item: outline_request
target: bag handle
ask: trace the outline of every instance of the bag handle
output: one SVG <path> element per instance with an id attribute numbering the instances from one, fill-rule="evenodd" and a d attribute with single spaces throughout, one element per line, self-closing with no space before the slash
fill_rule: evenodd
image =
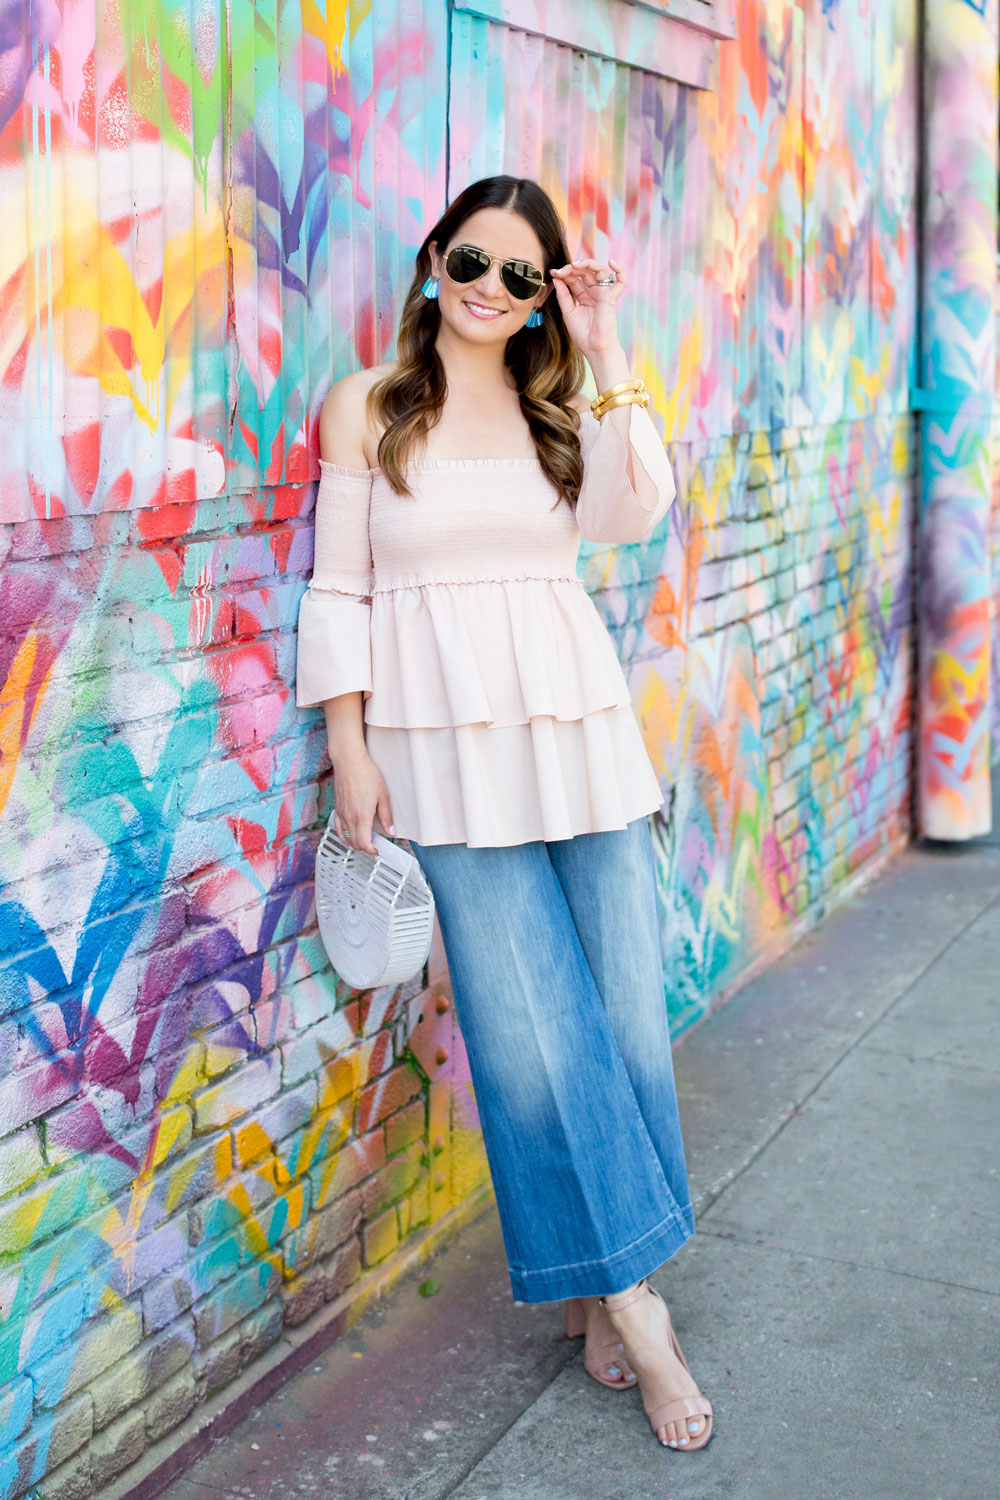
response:
<path id="1" fill-rule="evenodd" d="M 372 839 L 380 856 L 389 867 L 406 878 L 419 864 L 416 858 L 397 844 L 373 830 Z"/>

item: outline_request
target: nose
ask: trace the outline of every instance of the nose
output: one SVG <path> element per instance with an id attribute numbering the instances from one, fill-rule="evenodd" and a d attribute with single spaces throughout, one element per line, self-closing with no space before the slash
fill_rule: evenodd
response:
<path id="1" fill-rule="evenodd" d="M 477 280 L 476 284 L 483 294 L 494 299 L 503 299 L 506 290 L 503 284 L 500 274 L 500 264 L 495 261 L 490 264 L 489 270 Z"/>

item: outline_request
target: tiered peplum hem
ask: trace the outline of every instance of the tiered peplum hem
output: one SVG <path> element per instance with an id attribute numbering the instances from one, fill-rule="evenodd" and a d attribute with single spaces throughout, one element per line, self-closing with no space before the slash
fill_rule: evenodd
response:
<path id="1" fill-rule="evenodd" d="M 473 847 L 503 846 L 534 840 L 570 839 L 583 832 L 622 829 L 635 818 L 656 811 L 664 800 L 630 705 L 594 711 L 574 720 L 561 721 L 548 716 L 534 716 L 528 723 L 489 728 L 479 724 L 433 729 L 399 729 L 368 725 L 367 748 L 390 790 L 396 832 L 424 844 L 460 842 Z"/>
<path id="2" fill-rule="evenodd" d="M 516 580 L 433 583 L 373 592 L 371 608 L 372 690 L 364 712 L 368 725 L 405 728 L 453 727 L 478 724 L 494 727 L 523 725 L 539 715 L 570 722 L 601 709 L 624 707 L 631 702 L 627 684 L 609 634 L 582 582 L 575 579 L 532 578 Z"/>

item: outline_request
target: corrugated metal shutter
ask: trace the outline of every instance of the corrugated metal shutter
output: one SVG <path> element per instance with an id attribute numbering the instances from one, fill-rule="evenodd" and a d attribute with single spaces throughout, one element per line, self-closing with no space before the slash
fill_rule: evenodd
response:
<path id="1" fill-rule="evenodd" d="M 220 493 L 308 479 L 315 410 L 334 378 L 387 356 L 417 243 L 444 204 L 448 29 L 446 0 L 282 6 L 275 0 L 189 0 L 172 9 L 74 7 L 51 43 L 26 27 L 22 67 L 37 74 L 18 102 L 24 148 L 5 170 L 5 370 L 19 374 L 7 383 L 0 519 L 191 503 Z"/>
<path id="2" fill-rule="evenodd" d="M 666 419 L 667 437 L 715 437 L 739 429 L 782 424 L 799 384 L 801 252 L 797 215 L 790 214 L 786 184 L 776 179 L 776 158 L 788 168 L 799 147 L 800 118 L 786 97 L 768 94 L 767 54 L 784 52 L 796 38 L 779 25 L 753 53 L 758 116 L 720 118 L 719 94 L 701 91 L 465 13 L 455 13 L 452 23 L 450 190 L 453 196 L 465 183 L 498 170 L 539 178 L 567 220 L 571 251 L 615 255 L 629 268 L 631 295 L 623 301 L 623 336 Z M 778 225 L 786 255 L 777 259 L 761 251 Z M 765 335 L 765 310 L 774 302 L 783 310 L 779 326 Z M 774 69 L 786 89 L 795 87 L 796 73 Z"/>
<path id="3" fill-rule="evenodd" d="M 245 78 L 235 93 L 242 114 L 233 120 L 233 195 L 232 224 L 235 344 L 233 457 L 239 485 L 304 479 L 315 412 L 333 379 L 388 356 L 417 245 L 444 205 L 447 74 L 447 15 L 445 1 L 387 0 L 348 7 L 330 0 L 324 18 L 319 7 L 282 7 L 279 36 L 276 0 L 234 8 L 233 55 Z"/>
<path id="4" fill-rule="evenodd" d="M 218 488 L 225 429 L 225 255 L 221 213 L 226 72 L 219 7 L 192 0 L 168 12 L 142 7 L 68 9 L 51 34 L 23 7 L 22 67 L 31 84 L 6 95 L 16 109 L 24 147 L 8 153 L 0 182 L 4 203 L 4 324 L 10 341 L 1 358 L 6 375 L 5 438 L 0 487 L 0 519 L 13 520 L 190 501 L 210 483 Z"/>

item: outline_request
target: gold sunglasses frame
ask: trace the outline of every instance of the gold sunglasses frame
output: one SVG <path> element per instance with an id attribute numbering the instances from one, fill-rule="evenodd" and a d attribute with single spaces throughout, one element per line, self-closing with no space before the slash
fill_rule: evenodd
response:
<path id="1" fill-rule="evenodd" d="M 505 257 L 491 256 L 480 247 L 467 243 L 463 243 L 452 247 L 444 257 L 444 269 L 449 278 L 457 285 L 469 285 L 479 277 L 473 277 L 469 282 L 462 282 L 453 277 L 447 268 L 447 261 L 452 254 L 462 250 L 472 251 L 488 260 L 490 264 L 480 273 L 484 276 L 495 262 L 501 264 L 501 281 L 503 268 L 507 266 L 528 266 L 532 270 L 537 272 L 541 279 L 536 288 L 528 297 L 519 297 L 507 283 L 503 281 L 506 290 L 519 301 L 527 301 L 544 288 L 546 281 L 546 273 L 531 263 L 515 257 Z M 531 278 L 523 277 L 527 282 Z"/>

